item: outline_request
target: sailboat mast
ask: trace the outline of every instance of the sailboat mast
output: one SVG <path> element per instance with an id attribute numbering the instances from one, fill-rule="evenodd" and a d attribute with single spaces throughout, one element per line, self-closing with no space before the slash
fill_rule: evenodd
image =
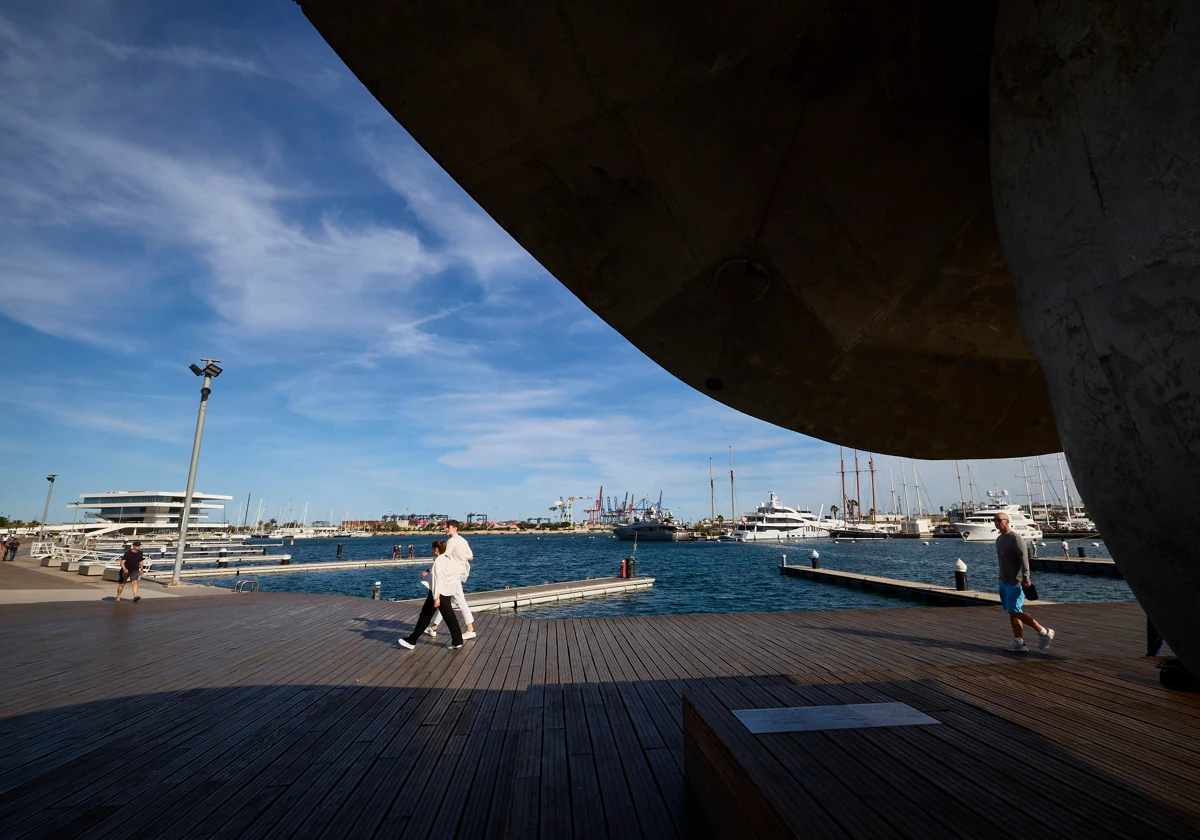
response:
<path id="1" fill-rule="evenodd" d="M 730 474 L 731 506 L 731 521 L 735 528 L 737 523 L 736 506 L 735 482 L 732 453 L 732 448 L 730 445 L 729 450 Z"/>
<path id="2" fill-rule="evenodd" d="M 1065 475 L 1062 464 L 1062 452 L 1056 455 L 1058 462 L 1058 466 L 1060 474 L 1060 479 L 1063 487 L 1067 514 L 1067 521 L 1070 522 L 1073 520 L 1073 516 L 1071 504 L 1071 500 Z"/>
<path id="3" fill-rule="evenodd" d="M 902 473 L 902 484 L 904 508 L 903 514 L 905 518 L 911 518 L 911 509 L 907 493 L 907 480 L 903 460 L 901 457 L 900 462 Z"/>
<path id="4" fill-rule="evenodd" d="M 955 463 L 956 467 L 956 475 L 960 497 L 960 512 L 964 520 L 966 515 L 965 506 L 965 500 L 963 496 L 963 491 L 961 481 L 961 475 L 959 461 L 956 459 Z"/>
<path id="5" fill-rule="evenodd" d="M 918 503 L 918 518 L 923 514 L 923 507 L 920 492 L 919 477 L 915 461 L 913 465 L 914 479 L 914 488 Z"/>
<path id="6" fill-rule="evenodd" d="M 871 515 L 872 526 L 875 526 L 877 516 L 876 512 L 875 471 L 873 461 L 873 454 L 869 453 L 869 467 L 870 471 L 872 500 Z"/>
<path id="7" fill-rule="evenodd" d="M 861 499 L 860 472 L 857 451 L 855 448 L 854 455 L 856 493 L 855 501 L 856 521 L 861 523 Z"/>
<path id="8" fill-rule="evenodd" d="M 711 509 L 710 522 L 715 522 L 716 518 L 715 509 L 715 484 L 713 475 L 712 458 L 709 458 L 710 478 L 710 495 Z"/>
<path id="9" fill-rule="evenodd" d="M 1021 458 L 1020 461 L 1022 468 L 1025 485 L 1028 511 L 1031 519 L 1033 519 L 1032 502 L 1032 497 L 1027 470 L 1027 458 Z"/>
<path id="10" fill-rule="evenodd" d="M 897 500 L 894 487 L 894 481 L 893 468 L 889 464 L 889 482 L 891 498 L 891 513 L 894 515 L 898 514 L 897 505 Z"/>
<path id="11" fill-rule="evenodd" d="M 1042 497 L 1043 505 L 1043 511 L 1048 531 L 1049 529 L 1049 515 L 1047 501 L 1045 493 L 1045 481 L 1044 470 L 1040 462 L 1040 456 L 1035 456 L 1035 466 L 1038 472 L 1038 479 Z"/>
<path id="12" fill-rule="evenodd" d="M 844 461 L 844 453 L 843 448 L 839 445 L 839 452 L 840 470 L 842 490 L 842 506 L 841 511 L 843 515 L 843 522 L 848 521 L 847 517 L 846 506 L 845 476 Z"/>
<path id="13" fill-rule="evenodd" d="M 970 465 L 969 463 L 967 467 L 968 475 L 968 487 L 972 503 L 972 509 L 976 509 L 976 503 L 974 493 L 973 476 Z"/>

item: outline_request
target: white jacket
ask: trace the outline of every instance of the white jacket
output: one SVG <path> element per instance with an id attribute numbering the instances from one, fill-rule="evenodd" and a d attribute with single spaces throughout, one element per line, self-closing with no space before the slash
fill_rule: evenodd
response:
<path id="1" fill-rule="evenodd" d="M 429 584 L 430 590 L 435 597 L 450 596 L 456 593 L 461 585 L 459 571 L 456 563 L 447 553 L 436 557 L 432 565 Z"/>
<path id="2" fill-rule="evenodd" d="M 467 542 L 461 535 L 456 534 L 448 538 L 446 551 L 443 556 L 450 558 L 455 564 L 462 581 L 466 581 L 470 572 L 470 563 L 473 559 L 473 554 Z"/>

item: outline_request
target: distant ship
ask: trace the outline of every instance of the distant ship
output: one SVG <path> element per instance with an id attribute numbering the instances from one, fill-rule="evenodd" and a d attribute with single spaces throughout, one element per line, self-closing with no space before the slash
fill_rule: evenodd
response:
<path id="1" fill-rule="evenodd" d="M 730 536 L 732 540 L 739 542 L 773 540 L 778 541 L 817 538 L 828 538 L 831 534 L 829 527 L 810 512 L 795 509 L 782 504 L 774 492 L 769 492 L 769 501 L 765 504 L 760 504 L 753 513 L 747 514 L 742 522 L 737 524 Z"/>
<path id="2" fill-rule="evenodd" d="M 669 511 L 663 511 L 661 507 L 651 507 L 643 513 L 635 515 L 631 522 L 616 526 L 613 531 L 614 536 L 622 540 L 653 541 L 689 541 L 693 539 L 691 533 L 681 524 L 676 522 Z"/>

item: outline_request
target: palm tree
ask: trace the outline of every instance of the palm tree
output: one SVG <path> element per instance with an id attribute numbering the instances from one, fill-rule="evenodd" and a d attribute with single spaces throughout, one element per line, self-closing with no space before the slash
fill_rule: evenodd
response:
<path id="1" fill-rule="evenodd" d="M 830 505 L 830 510 L 832 518 L 836 519 L 839 511 L 839 507 L 835 504 Z"/>

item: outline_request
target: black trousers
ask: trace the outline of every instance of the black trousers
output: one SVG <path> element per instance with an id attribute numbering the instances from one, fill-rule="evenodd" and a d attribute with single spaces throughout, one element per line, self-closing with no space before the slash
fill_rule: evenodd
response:
<path id="1" fill-rule="evenodd" d="M 429 625 L 435 612 L 440 610 L 444 624 L 450 631 L 453 645 L 463 645 L 462 631 L 456 615 L 453 609 L 451 596 L 441 596 L 439 608 L 434 606 L 434 597 L 431 591 L 426 599 L 414 630 L 405 640 L 411 644 L 415 644 Z"/>

